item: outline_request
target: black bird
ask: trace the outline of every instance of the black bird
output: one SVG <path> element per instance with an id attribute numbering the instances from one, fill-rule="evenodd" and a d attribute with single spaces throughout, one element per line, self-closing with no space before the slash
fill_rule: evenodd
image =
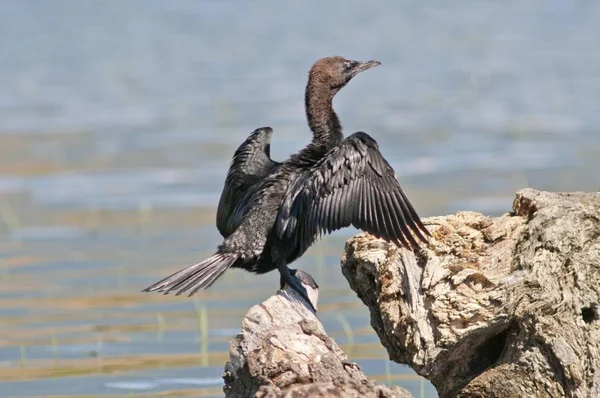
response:
<path id="1" fill-rule="evenodd" d="M 281 164 L 270 159 L 270 141 L 273 130 L 269 127 L 263 127 L 255 130 L 240 146 L 234 154 L 225 182 L 218 206 L 216 218 L 216 225 L 223 238 L 227 238 L 230 234 L 234 232 L 237 225 L 230 223 L 230 217 L 236 206 L 252 186 L 269 174 L 270 171 Z"/>
<path id="2" fill-rule="evenodd" d="M 243 166 L 249 170 L 252 156 L 239 158 L 240 164 L 234 160 L 228 175 L 242 176 L 244 189 L 224 187 L 224 204 L 217 222 L 219 230 L 225 238 L 215 254 L 199 263 L 186 268 L 158 282 L 145 290 L 169 292 L 177 289 L 179 294 L 189 292 L 190 296 L 202 288 L 209 288 L 229 267 L 240 268 L 260 274 L 279 269 L 282 289 L 285 284 L 295 289 L 310 304 L 306 288 L 287 266 L 301 256 L 319 236 L 351 225 L 408 249 L 415 250 L 420 246 L 413 234 L 423 242 L 428 242 L 424 235 L 430 235 L 399 185 L 394 171 L 380 153 L 376 141 L 364 132 L 357 132 L 344 139 L 341 124 L 331 104 L 335 94 L 359 73 L 379 65 L 378 61 L 359 62 L 339 57 L 328 57 L 317 61 L 311 69 L 305 94 L 306 115 L 314 137 L 309 145 L 281 164 L 262 161 L 263 165 L 255 175 L 267 174 L 246 185 L 244 171 L 234 170 Z M 268 145 L 259 146 L 249 151 L 270 160 Z M 237 152 L 245 152 L 243 144 Z M 270 134 L 262 135 L 268 141 Z M 254 142 L 251 135 L 247 141 Z"/>

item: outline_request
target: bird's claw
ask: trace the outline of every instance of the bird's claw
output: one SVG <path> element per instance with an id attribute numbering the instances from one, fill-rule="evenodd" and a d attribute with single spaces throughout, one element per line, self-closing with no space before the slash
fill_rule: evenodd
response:
<path id="1" fill-rule="evenodd" d="M 286 265 L 284 269 L 280 268 L 281 279 L 280 284 L 282 290 L 286 283 L 303 298 L 307 303 L 309 307 L 312 311 L 316 313 L 317 311 L 310 299 L 307 291 L 299 279 L 299 278 L 292 274 L 290 270 Z"/>

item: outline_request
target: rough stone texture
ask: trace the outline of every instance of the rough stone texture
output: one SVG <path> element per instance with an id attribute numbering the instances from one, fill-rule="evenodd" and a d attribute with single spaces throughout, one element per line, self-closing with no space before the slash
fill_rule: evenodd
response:
<path id="1" fill-rule="evenodd" d="M 371 322 L 393 361 L 407 364 L 433 383 L 442 397 L 600 397 L 600 193 L 552 193 L 526 189 L 517 193 L 513 206 L 514 212 L 493 219 L 471 211 L 423 220 L 434 236 L 428 247 L 415 255 L 364 234 L 352 238 L 347 244 L 341 267 L 351 286 L 371 311 Z"/>
<path id="2" fill-rule="evenodd" d="M 398 387 L 391 388 L 375 384 L 364 376 L 357 365 L 348 361 L 346 356 L 337 345 L 325 332 L 322 325 L 316 316 L 299 297 L 296 292 L 287 289 L 279 292 L 262 303 L 251 308 L 242 321 L 242 330 L 230 344 L 230 359 L 225 366 L 224 378 L 225 382 L 224 391 L 227 397 L 297 397 L 391 397 L 405 398 L 412 397 L 408 392 Z"/>

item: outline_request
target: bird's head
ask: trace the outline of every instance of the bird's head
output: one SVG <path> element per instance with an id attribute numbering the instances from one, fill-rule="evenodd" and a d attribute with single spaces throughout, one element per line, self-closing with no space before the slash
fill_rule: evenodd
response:
<path id="1" fill-rule="evenodd" d="M 362 72 L 382 64 L 377 60 L 363 61 L 355 61 L 339 56 L 320 58 L 312 67 L 309 74 L 309 82 L 311 82 L 326 86 L 331 90 L 331 94 L 334 95 L 354 77 Z"/>

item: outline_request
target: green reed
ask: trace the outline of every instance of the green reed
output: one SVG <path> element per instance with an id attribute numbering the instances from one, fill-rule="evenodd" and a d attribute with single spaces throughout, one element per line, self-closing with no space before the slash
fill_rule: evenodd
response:
<path id="1" fill-rule="evenodd" d="M 352 352 L 354 345 L 354 334 L 352 328 L 349 323 L 347 319 L 342 314 L 338 314 L 337 313 L 336 318 L 341 324 L 344 331 L 347 343 L 347 355 L 350 356 Z"/>
<path id="2" fill-rule="evenodd" d="M 390 360 L 388 359 L 389 360 L 385 360 L 386 374 L 386 382 L 388 386 L 391 386 L 392 384 L 392 378 L 391 371 Z"/>
<path id="3" fill-rule="evenodd" d="M 103 367 L 102 349 L 103 347 L 103 338 L 101 334 L 97 334 L 96 351 L 97 355 L 96 358 L 96 365 L 98 372 L 99 370 L 100 372 Z"/>
<path id="4" fill-rule="evenodd" d="M 11 268 L 7 261 L 0 261 L 0 281 L 4 280 L 7 282 L 9 282 L 11 278 Z"/>
<path id="5" fill-rule="evenodd" d="M 58 353 L 59 347 L 55 329 L 52 329 L 51 336 L 51 344 L 53 355 L 55 362 L 58 360 Z"/>
<path id="6" fill-rule="evenodd" d="M 27 364 L 27 358 L 26 347 L 24 344 L 20 344 L 19 346 L 20 354 L 20 362 L 21 368 L 26 368 Z"/>
<path id="7" fill-rule="evenodd" d="M 207 367 L 209 364 L 209 349 L 208 342 L 209 338 L 208 333 L 209 329 L 208 322 L 208 312 L 206 304 L 195 300 L 194 303 L 198 320 L 198 324 L 200 336 L 201 352 L 201 366 Z"/>
<path id="8" fill-rule="evenodd" d="M 0 201 L 0 220 L 4 226 L 4 228 L 8 231 L 19 227 L 21 224 L 20 220 L 17 214 L 13 209 L 8 201 L 4 199 Z"/>

